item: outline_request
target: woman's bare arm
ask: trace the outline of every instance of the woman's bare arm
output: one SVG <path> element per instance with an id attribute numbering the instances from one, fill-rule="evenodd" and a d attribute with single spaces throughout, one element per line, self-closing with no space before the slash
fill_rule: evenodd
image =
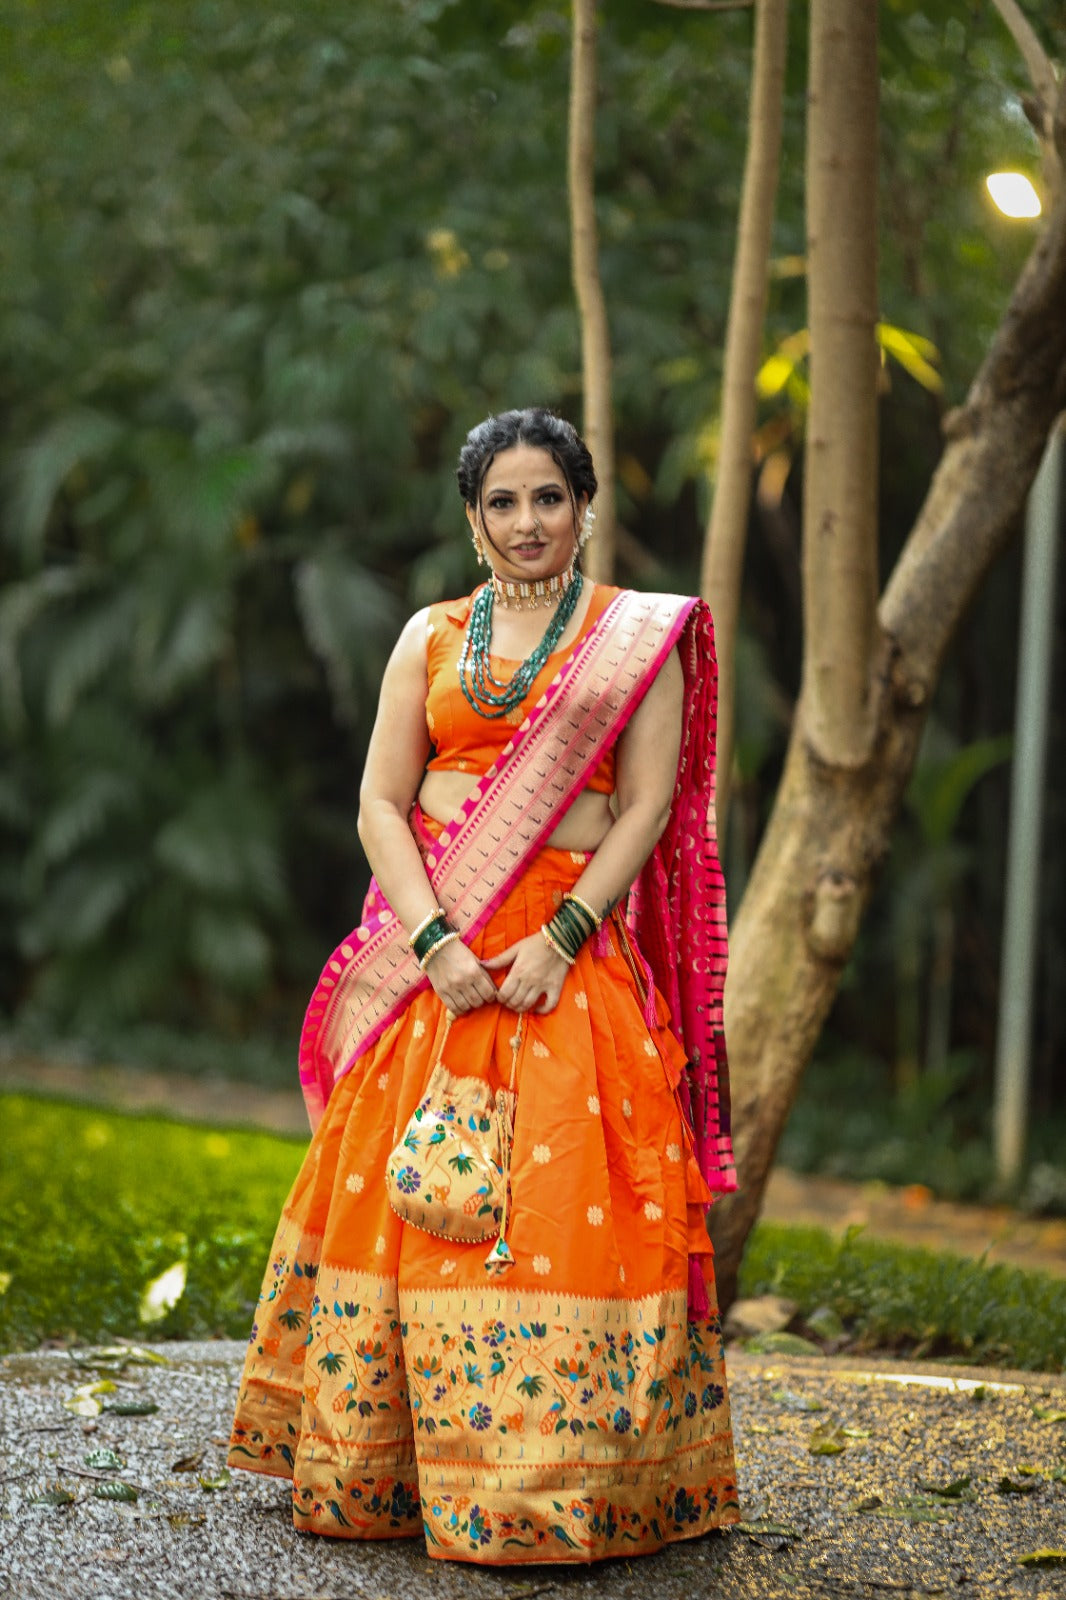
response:
<path id="1" fill-rule="evenodd" d="M 410 933 L 438 904 L 407 819 L 421 783 L 430 748 L 425 712 L 428 684 L 426 644 L 427 610 L 421 610 L 407 622 L 385 670 L 360 791 L 358 832 L 371 868 L 395 914 Z M 439 997 L 453 1010 L 461 1013 L 496 997 L 495 985 L 473 953 L 457 940 L 438 952 L 426 972 Z"/>

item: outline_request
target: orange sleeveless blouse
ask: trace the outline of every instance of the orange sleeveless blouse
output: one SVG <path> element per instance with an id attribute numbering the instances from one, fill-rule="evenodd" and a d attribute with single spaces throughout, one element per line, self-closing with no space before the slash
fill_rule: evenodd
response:
<path id="1" fill-rule="evenodd" d="M 528 708 L 536 703 L 581 638 L 590 632 L 618 591 L 615 587 L 596 585 L 579 636 L 563 648 L 550 654 L 524 702 L 502 718 L 486 719 L 475 712 L 464 695 L 458 676 L 458 663 L 473 597 L 431 605 L 427 627 L 428 691 L 426 705 L 426 721 L 433 752 L 426 771 L 461 771 L 480 776 L 493 764 L 527 714 Z M 615 788 L 615 747 L 609 748 L 588 780 L 587 787 L 596 792 L 611 794 Z M 519 662 L 492 655 L 493 672 L 507 682 Z"/>

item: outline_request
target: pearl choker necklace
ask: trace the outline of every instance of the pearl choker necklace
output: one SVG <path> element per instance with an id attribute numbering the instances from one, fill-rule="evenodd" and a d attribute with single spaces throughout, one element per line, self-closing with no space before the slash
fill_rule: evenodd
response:
<path id="1" fill-rule="evenodd" d="M 546 579 L 532 582 L 504 580 L 493 571 L 491 578 L 494 601 L 505 609 L 532 610 L 551 604 L 556 604 L 571 586 L 575 573 L 574 560 L 563 572 Z"/>

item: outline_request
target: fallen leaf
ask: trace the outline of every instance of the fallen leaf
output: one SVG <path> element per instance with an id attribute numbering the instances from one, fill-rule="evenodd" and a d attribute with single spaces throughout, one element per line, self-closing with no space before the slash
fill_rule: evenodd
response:
<path id="1" fill-rule="evenodd" d="M 735 1532 L 742 1534 L 754 1542 L 773 1549 L 783 1549 L 792 1541 L 801 1537 L 800 1531 L 793 1527 L 766 1519 L 753 1522 L 745 1521 L 735 1523 Z"/>
<path id="2" fill-rule="evenodd" d="M 159 1408 L 157 1404 L 149 1400 L 127 1400 L 117 1402 L 105 1403 L 102 1408 L 105 1413 L 116 1416 L 139 1416 L 150 1415 L 157 1412 Z"/>
<path id="3" fill-rule="evenodd" d="M 181 1457 L 171 1465 L 170 1470 L 174 1472 L 197 1472 L 203 1462 L 205 1449 L 201 1448 Z"/>
<path id="4" fill-rule="evenodd" d="M 116 1503 L 133 1504 L 138 1500 L 139 1496 L 138 1490 L 131 1485 L 117 1480 L 97 1484 L 92 1491 L 93 1498 Z"/>
<path id="5" fill-rule="evenodd" d="M 122 1470 L 126 1465 L 125 1460 L 114 1450 L 107 1448 L 98 1448 L 87 1453 L 83 1458 L 84 1464 L 91 1468 L 102 1470 Z"/>
<path id="6" fill-rule="evenodd" d="M 901 1501 L 883 1505 L 876 1514 L 919 1523 L 928 1522 L 942 1522 L 951 1520 L 953 1513 L 953 1503 L 920 1495 L 906 1497 Z"/>
<path id="7" fill-rule="evenodd" d="M 1027 1495 L 1038 1491 L 1041 1486 L 1041 1479 L 1034 1477 L 1025 1478 L 1019 1481 L 1005 1474 L 999 1480 L 995 1487 L 997 1493 L 1007 1495 Z"/>
<path id="8" fill-rule="evenodd" d="M 206 1514 L 202 1513 L 174 1513 L 168 1514 L 166 1519 L 172 1528 L 176 1530 L 188 1527 L 201 1525 L 206 1522 Z"/>
<path id="9" fill-rule="evenodd" d="M 973 1493 L 968 1493 L 971 1489 L 972 1480 L 968 1475 L 942 1484 L 937 1484 L 931 1481 L 919 1480 L 919 1487 L 924 1490 L 942 1500 L 961 1500 L 974 1498 Z"/>
<path id="10" fill-rule="evenodd" d="M 830 1422 L 821 1425 L 813 1430 L 808 1443 L 808 1453 L 817 1456 L 833 1456 L 843 1453 L 846 1448 L 846 1440 L 845 1431 L 838 1424 Z"/>
<path id="11" fill-rule="evenodd" d="M 826 1409 L 823 1403 L 815 1398 L 803 1395 L 787 1389 L 778 1389 L 771 1392 L 771 1399 L 792 1411 L 812 1413 L 820 1412 Z"/>
<path id="12" fill-rule="evenodd" d="M 221 1472 L 213 1478 L 205 1475 L 200 1475 L 198 1480 L 201 1488 L 207 1491 L 221 1490 L 227 1487 L 231 1480 L 231 1475 L 228 1469 L 223 1468 Z"/>
<path id="13" fill-rule="evenodd" d="M 849 1512 L 862 1513 L 878 1510 L 883 1504 L 881 1497 L 876 1495 L 870 1495 L 858 1500 L 851 1502 L 846 1508 Z"/>
<path id="14" fill-rule="evenodd" d="M 126 1365 L 171 1365 L 170 1357 L 139 1345 L 131 1344 L 80 1349 L 71 1352 L 71 1360 L 78 1365 L 99 1368 L 104 1366 L 121 1368 Z"/>
<path id="15" fill-rule="evenodd" d="M 75 1503 L 76 1496 L 69 1490 L 61 1486 L 56 1485 L 32 1497 L 29 1503 L 33 1506 L 44 1508 L 63 1508 Z"/>
<path id="16" fill-rule="evenodd" d="M 98 1416 L 104 1408 L 100 1396 L 116 1392 L 116 1386 L 110 1379 L 100 1379 L 93 1383 L 80 1386 L 63 1402 L 64 1407 L 76 1415 L 89 1418 Z"/>
<path id="17" fill-rule="evenodd" d="M 185 1292 L 187 1277 L 187 1268 L 183 1259 L 175 1262 L 146 1286 L 141 1296 L 139 1307 L 139 1318 L 142 1323 L 149 1324 L 162 1320 L 181 1299 Z"/>
<path id="18" fill-rule="evenodd" d="M 1016 1558 L 1018 1564 L 1029 1567 L 1053 1567 L 1066 1566 L 1066 1550 L 1053 1548 L 1042 1548 Z"/>
<path id="19" fill-rule="evenodd" d="M 1033 1413 L 1039 1420 L 1050 1424 L 1061 1423 L 1066 1423 L 1066 1411 L 1034 1404 L 1032 1408 Z"/>

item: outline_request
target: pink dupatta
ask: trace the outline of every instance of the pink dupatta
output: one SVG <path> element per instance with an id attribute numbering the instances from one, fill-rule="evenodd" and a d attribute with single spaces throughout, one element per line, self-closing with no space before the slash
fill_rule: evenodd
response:
<path id="1" fill-rule="evenodd" d="M 425 857 L 433 887 L 453 926 L 467 938 L 484 926 L 584 786 L 605 751 L 615 742 L 675 644 L 679 647 L 685 682 L 683 740 L 670 822 L 631 895 L 628 918 L 689 1057 L 681 1100 L 692 1127 L 700 1169 L 712 1190 L 727 1191 L 737 1187 L 730 1140 L 727 1061 L 722 1024 L 722 992 L 726 968 L 725 893 L 717 855 L 714 815 L 714 743 L 717 676 L 710 613 L 701 600 L 622 590 L 581 640 L 494 764 L 485 772 Z M 407 945 L 406 933 L 373 880 L 360 923 L 328 960 L 309 1003 L 300 1042 L 300 1079 L 313 1129 L 320 1121 L 332 1089 L 427 983 Z"/>

